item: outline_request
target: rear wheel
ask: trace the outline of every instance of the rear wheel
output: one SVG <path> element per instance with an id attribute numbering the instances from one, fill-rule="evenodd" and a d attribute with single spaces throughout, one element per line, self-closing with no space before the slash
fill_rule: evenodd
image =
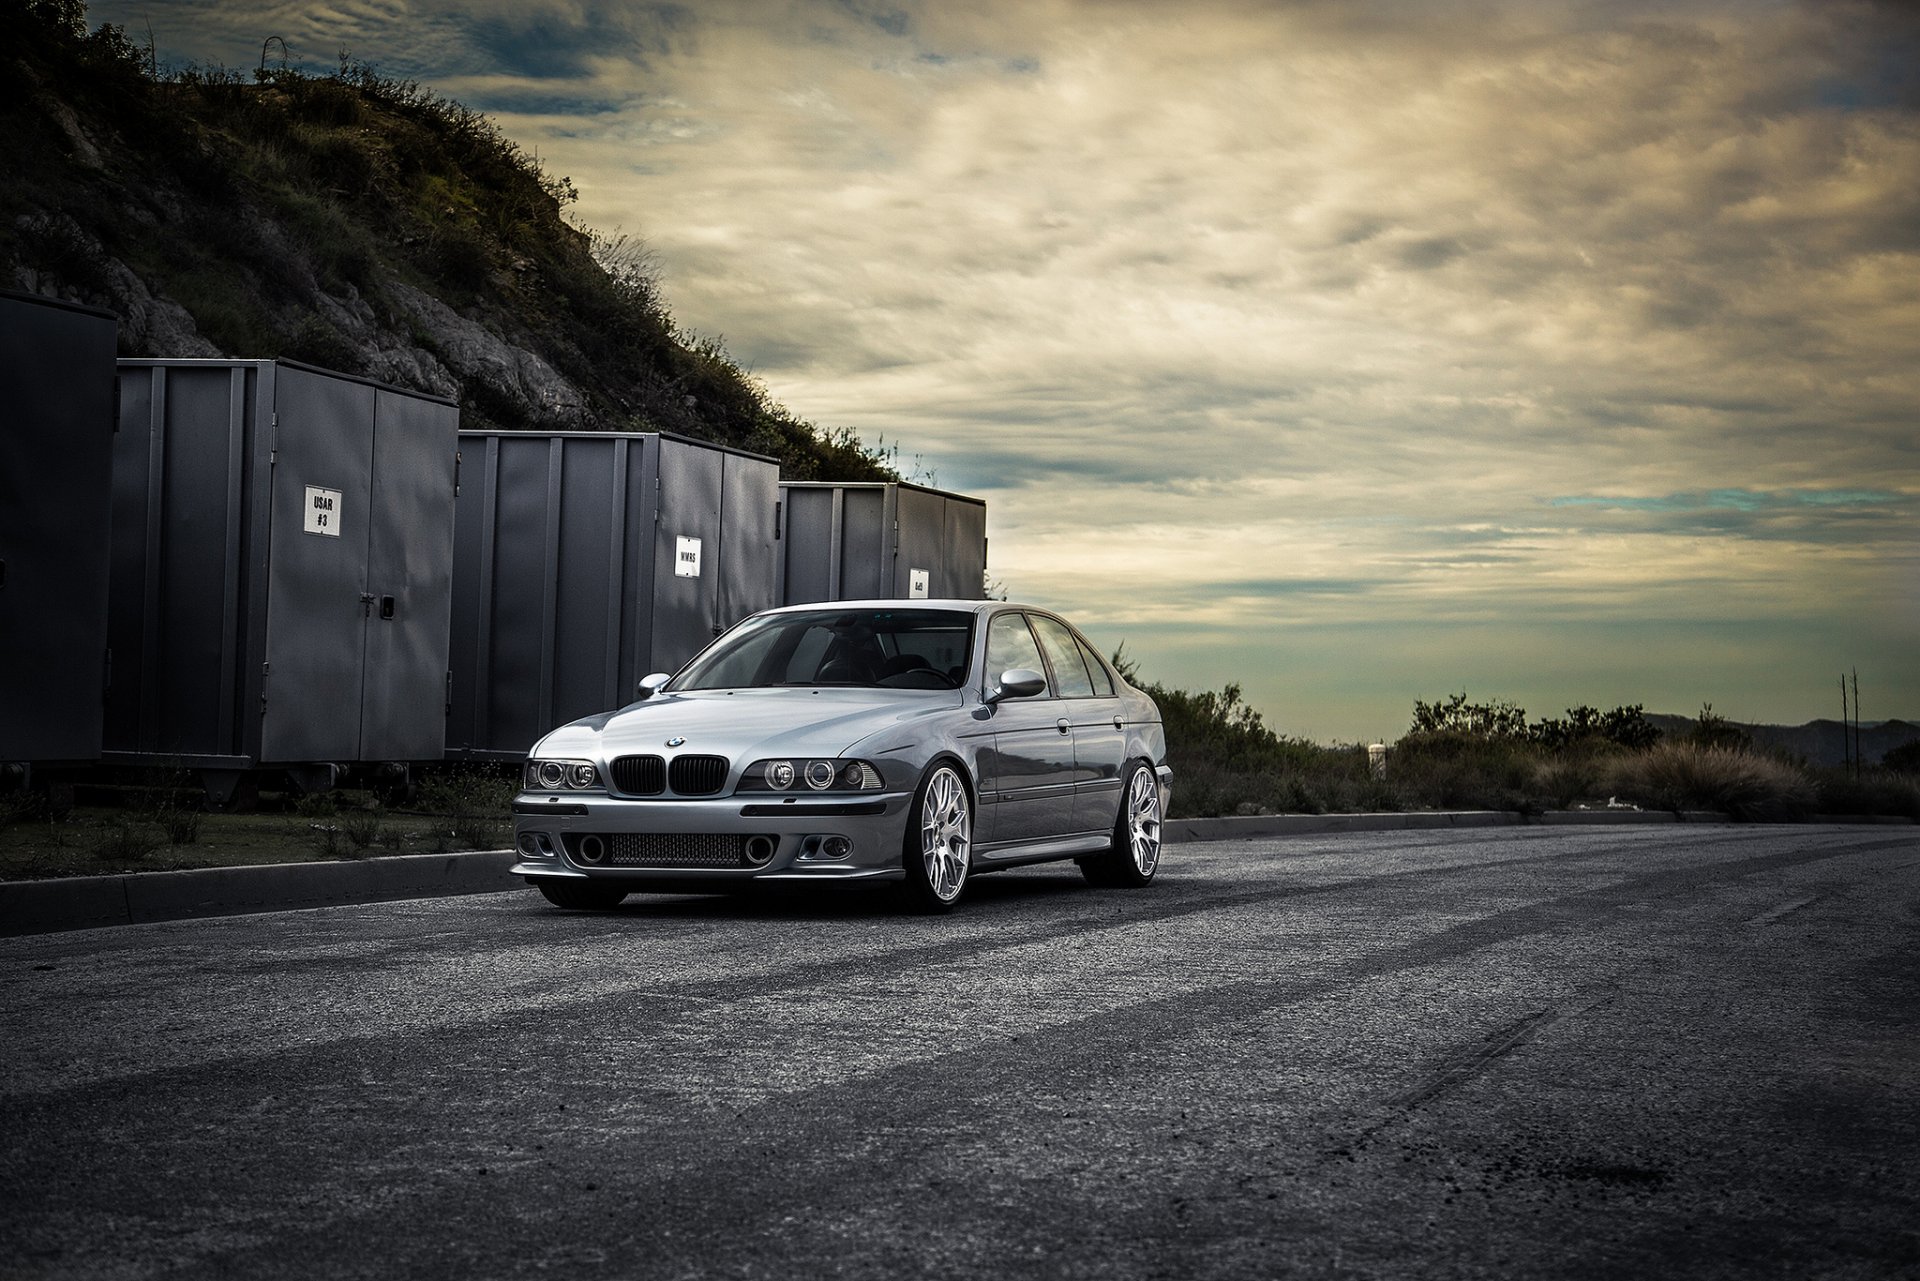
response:
<path id="1" fill-rule="evenodd" d="M 1129 769 L 1122 790 L 1122 802 L 1116 821 L 1110 850 L 1103 854 L 1079 861 L 1083 874 L 1094 884 L 1137 888 L 1149 884 L 1156 872 L 1161 848 L 1161 813 L 1158 783 L 1155 773 L 1146 763 L 1137 761 Z"/>
<path id="2" fill-rule="evenodd" d="M 618 885 L 594 881 L 580 882 L 544 878 L 536 881 L 537 888 L 550 903 L 563 909 L 583 911 L 605 911 L 618 906 L 627 896 L 628 890 Z"/>
<path id="3" fill-rule="evenodd" d="M 971 834 L 971 797 L 958 769 L 949 763 L 937 764 L 923 780 L 911 810 L 905 838 L 906 896 L 909 907 L 926 912 L 950 911 L 961 898 L 970 870 Z"/>

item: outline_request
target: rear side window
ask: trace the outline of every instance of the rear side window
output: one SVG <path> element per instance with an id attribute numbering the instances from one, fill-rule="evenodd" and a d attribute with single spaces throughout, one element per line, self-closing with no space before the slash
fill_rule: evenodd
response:
<path id="1" fill-rule="evenodd" d="M 1051 664 L 1061 697 L 1081 698 L 1094 696 L 1094 685 L 1075 637 L 1063 623 L 1048 617 L 1037 615 L 1030 617 L 1035 631 Z"/>
<path id="2" fill-rule="evenodd" d="M 1115 692 L 1111 677 L 1104 664 L 1084 641 L 1078 642 L 1089 673 L 1092 678 L 1097 696 L 1112 697 Z"/>

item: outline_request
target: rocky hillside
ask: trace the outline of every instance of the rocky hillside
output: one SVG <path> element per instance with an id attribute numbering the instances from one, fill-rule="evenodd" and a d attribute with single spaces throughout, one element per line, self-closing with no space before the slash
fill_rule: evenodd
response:
<path id="1" fill-rule="evenodd" d="M 563 213 L 575 194 L 568 179 L 547 174 L 483 116 L 412 83 L 396 83 L 353 63 L 326 77 L 287 72 L 164 71 L 110 25 L 89 33 L 80 0 L 0 0 L 0 132 L 6 139 L 0 202 L 0 284 L 110 308 L 120 316 L 123 355 L 289 357 L 459 399 L 468 427 L 667 430 L 776 455 L 790 479 L 893 479 L 886 453 L 794 417 L 712 342 L 692 338 L 674 325 L 642 247 L 573 227 Z"/>

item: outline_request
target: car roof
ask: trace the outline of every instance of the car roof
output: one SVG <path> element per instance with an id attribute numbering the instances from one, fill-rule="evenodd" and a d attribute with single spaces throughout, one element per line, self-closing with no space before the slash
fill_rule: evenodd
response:
<path id="1" fill-rule="evenodd" d="M 1031 610 L 1046 613 L 1056 612 L 1041 606 L 1009 601 L 948 598 L 903 599 L 899 598 L 865 598 L 850 600 L 827 600 L 792 604 L 765 611 L 769 613 L 777 613 L 829 609 L 872 609 L 876 610 L 935 609 L 980 613 L 991 610 L 1008 609 Z"/>

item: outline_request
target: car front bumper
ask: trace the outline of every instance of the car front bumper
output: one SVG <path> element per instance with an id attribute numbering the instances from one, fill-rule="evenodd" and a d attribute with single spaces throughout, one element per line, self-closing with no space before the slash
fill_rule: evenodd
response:
<path id="1" fill-rule="evenodd" d="M 903 842 L 913 795 L 907 791 L 836 795 L 831 798 L 756 794 L 700 799 L 632 800 L 524 791 L 513 802 L 516 860 L 510 872 L 529 878 L 585 879 L 628 882 L 635 888 L 702 883 L 721 887 L 768 881 L 868 881 L 901 879 L 904 875 Z M 580 838 L 592 834 L 610 843 L 614 837 L 771 838 L 772 855 L 756 866 L 665 865 L 631 866 L 586 862 L 580 855 Z M 845 857 L 828 857 L 829 840 L 843 838 L 849 847 Z"/>

